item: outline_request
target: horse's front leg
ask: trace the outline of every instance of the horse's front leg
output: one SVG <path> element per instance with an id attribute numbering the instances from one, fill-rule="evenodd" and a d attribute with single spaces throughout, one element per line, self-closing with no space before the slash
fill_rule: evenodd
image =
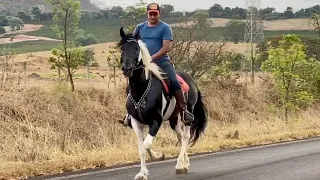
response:
<path id="1" fill-rule="evenodd" d="M 144 147 L 143 137 L 143 133 L 144 125 L 140 123 L 133 117 L 131 117 L 131 124 L 133 129 L 136 134 L 138 143 L 139 154 L 141 162 L 141 169 L 139 173 L 135 176 L 134 180 L 147 180 L 148 171 L 146 165 L 146 151 Z"/>
<path id="2" fill-rule="evenodd" d="M 150 126 L 149 132 L 146 137 L 143 143 L 143 147 L 147 150 L 149 150 L 151 148 L 153 141 L 154 137 L 155 137 L 159 130 L 161 125 L 161 121 L 153 120 L 151 125 Z"/>
<path id="3" fill-rule="evenodd" d="M 144 148 L 146 149 L 150 156 L 152 161 L 159 161 L 164 160 L 165 157 L 163 153 L 159 152 L 156 152 L 151 149 L 151 148 L 153 141 L 153 140 L 160 128 L 161 124 L 162 121 L 160 121 L 154 120 L 150 126 L 150 128 L 149 132 L 146 137 L 144 141 Z"/>

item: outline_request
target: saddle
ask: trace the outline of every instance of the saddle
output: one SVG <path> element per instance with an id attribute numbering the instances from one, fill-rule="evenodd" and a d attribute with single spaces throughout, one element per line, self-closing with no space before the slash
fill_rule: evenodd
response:
<path id="1" fill-rule="evenodd" d="M 180 75 L 176 74 L 177 79 L 180 84 L 181 88 L 184 93 L 188 91 L 189 91 L 190 87 L 189 86 L 185 81 Z M 172 94 L 170 91 L 170 82 L 168 78 L 164 79 L 163 78 L 162 82 L 164 89 L 164 93 L 169 96 L 173 95 Z"/>

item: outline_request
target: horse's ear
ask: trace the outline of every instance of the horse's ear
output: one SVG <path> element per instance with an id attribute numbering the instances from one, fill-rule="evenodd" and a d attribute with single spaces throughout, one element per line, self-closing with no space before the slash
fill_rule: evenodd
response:
<path id="1" fill-rule="evenodd" d="M 134 37 L 134 39 L 139 40 L 139 34 L 135 34 Z"/>
<path id="2" fill-rule="evenodd" d="M 124 31 L 122 26 L 120 29 L 120 35 L 122 38 L 126 38 L 124 37 L 126 36 L 124 32 Z"/>
<path id="3" fill-rule="evenodd" d="M 133 37 L 134 37 L 134 39 L 138 40 L 140 38 L 139 35 L 139 28 L 137 28 L 137 29 Z"/>

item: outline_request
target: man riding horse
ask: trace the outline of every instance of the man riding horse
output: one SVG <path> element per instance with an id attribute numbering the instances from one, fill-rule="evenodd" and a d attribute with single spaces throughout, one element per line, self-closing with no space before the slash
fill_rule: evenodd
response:
<path id="1" fill-rule="evenodd" d="M 166 23 L 160 20 L 160 6 L 156 3 L 152 3 L 147 6 L 147 13 L 148 21 L 146 21 L 137 25 L 134 31 L 134 35 L 138 35 L 139 38 L 146 44 L 151 56 L 153 61 L 165 72 L 170 82 L 170 90 L 173 92 L 179 106 L 183 114 L 184 119 L 182 119 L 183 122 L 188 123 L 192 122 L 194 119 L 193 115 L 187 110 L 187 104 L 180 84 L 177 79 L 175 70 L 173 66 L 170 61 L 168 53 L 171 47 L 171 43 L 173 39 L 172 30 L 170 26 Z M 130 116 L 127 114 L 122 122 L 124 126 L 129 126 Z"/>

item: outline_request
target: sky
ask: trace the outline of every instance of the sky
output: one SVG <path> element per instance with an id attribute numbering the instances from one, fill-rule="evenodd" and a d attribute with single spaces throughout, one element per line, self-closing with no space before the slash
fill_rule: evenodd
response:
<path id="1" fill-rule="evenodd" d="M 236 6 L 245 8 L 245 0 L 146 0 L 144 1 L 148 3 L 152 2 L 156 2 L 160 4 L 170 4 L 174 6 L 176 12 L 177 11 L 192 11 L 196 9 L 208 9 L 213 5 L 216 3 L 219 4 L 224 7 L 228 6 L 229 7 L 236 7 Z M 292 7 L 294 11 L 297 11 L 302 8 L 307 8 L 315 5 L 320 4 L 320 0 L 261 0 L 261 8 L 271 7 L 275 8 L 277 12 L 283 12 L 288 6 Z M 107 5 L 116 5 L 125 6 L 132 5 L 140 1 L 138 0 L 92 0 L 94 1 L 98 1 Z M 190 1 L 187 3 L 185 2 Z"/>

